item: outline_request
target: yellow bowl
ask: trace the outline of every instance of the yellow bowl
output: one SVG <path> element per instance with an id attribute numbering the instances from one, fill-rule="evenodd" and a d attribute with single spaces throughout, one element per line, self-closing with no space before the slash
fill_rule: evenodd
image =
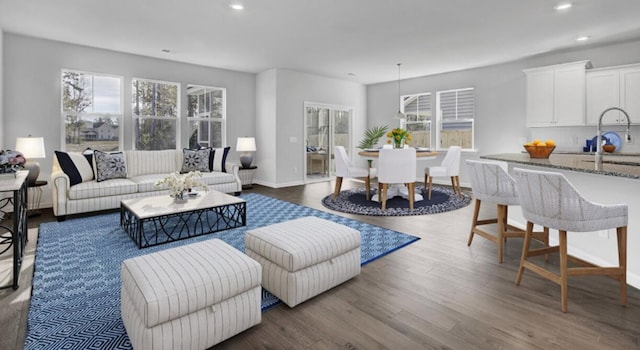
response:
<path id="1" fill-rule="evenodd" d="M 531 158 L 549 158 L 550 154 L 552 153 L 556 146 L 534 146 L 524 145 L 524 147 L 529 154 Z"/>

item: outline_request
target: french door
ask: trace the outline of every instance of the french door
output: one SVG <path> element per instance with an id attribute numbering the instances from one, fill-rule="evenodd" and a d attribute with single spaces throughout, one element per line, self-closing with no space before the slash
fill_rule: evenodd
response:
<path id="1" fill-rule="evenodd" d="M 328 181 L 335 175 L 335 170 L 333 152 L 334 146 L 344 146 L 348 154 L 351 149 L 351 128 L 353 112 L 353 108 L 341 106 L 306 102 L 304 111 L 305 117 L 305 182 Z"/>

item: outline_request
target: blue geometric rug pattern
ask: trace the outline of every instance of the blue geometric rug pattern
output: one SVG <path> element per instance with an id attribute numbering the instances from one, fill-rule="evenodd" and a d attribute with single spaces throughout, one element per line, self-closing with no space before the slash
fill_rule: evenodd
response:
<path id="1" fill-rule="evenodd" d="M 427 190 L 421 186 L 416 186 L 415 193 L 423 195 L 423 200 L 415 201 L 413 210 L 409 210 L 409 201 L 399 196 L 388 198 L 386 205 L 386 209 L 382 210 L 380 202 L 366 199 L 365 189 L 361 188 L 341 191 L 335 199 L 331 194 L 322 199 L 322 203 L 326 208 L 341 212 L 360 215 L 377 216 L 399 216 L 422 215 L 441 213 L 461 208 L 467 206 L 471 201 L 471 196 L 463 192 L 461 197 L 449 187 L 433 186 L 431 200 L 427 199 Z M 371 190 L 371 196 L 377 194 L 378 190 Z"/>
<path id="2" fill-rule="evenodd" d="M 363 265 L 414 242 L 420 238 L 257 194 L 248 194 L 240 196 L 247 201 L 247 226 L 152 247 L 140 250 L 119 226 L 119 214 L 115 213 L 41 224 L 39 229 L 31 300 L 29 310 L 25 349 L 132 349 L 121 319 L 120 308 L 120 265 L 125 259 L 203 240 L 219 238 L 244 253 L 244 232 L 251 229 L 306 216 L 315 216 L 343 224 L 361 232 L 361 261 Z M 263 289 L 262 311 L 281 302 Z"/>

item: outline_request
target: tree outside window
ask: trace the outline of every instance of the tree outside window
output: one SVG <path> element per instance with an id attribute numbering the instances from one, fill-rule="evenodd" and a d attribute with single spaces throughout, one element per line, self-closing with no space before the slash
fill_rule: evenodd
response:
<path id="1" fill-rule="evenodd" d="M 132 79 L 132 104 L 134 123 L 134 141 L 135 149 L 140 150 L 154 150 L 175 149 L 178 143 L 179 121 L 179 83 L 163 82 L 140 79 Z"/>
<path id="2" fill-rule="evenodd" d="M 88 148 L 105 151 L 118 150 L 121 146 L 121 132 L 120 128 L 122 113 L 122 77 L 68 70 L 63 70 L 61 75 L 62 91 L 62 111 L 64 150 L 80 152 Z"/>

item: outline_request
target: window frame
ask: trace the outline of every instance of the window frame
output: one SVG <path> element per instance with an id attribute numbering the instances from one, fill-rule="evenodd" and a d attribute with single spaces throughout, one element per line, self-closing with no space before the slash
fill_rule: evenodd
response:
<path id="1" fill-rule="evenodd" d="M 209 137 L 207 147 L 214 147 L 213 130 L 213 122 L 220 122 L 221 128 L 221 134 L 220 147 L 224 147 L 227 143 L 227 89 L 223 87 L 209 86 L 194 84 L 187 84 L 186 98 L 187 112 L 185 118 L 187 122 L 187 128 L 190 134 L 192 129 L 191 127 L 191 123 L 198 122 L 198 139 L 197 141 L 200 145 L 200 129 L 202 126 L 202 122 L 207 122 L 209 130 L 208 131 Z M 221 95 L 222 106 L 220 109 L 220 117 L 212 116 L 213 108 L 209 111 L 200 112 L 200 94 L 197 95 L 198 105 L 194 112 L 197 115 L 191 116 L 189 114 L 189 105 L 190 103 L 189 98 L 190 94 L 188 90 L 190 86 L 197 88 L 204 89 L 205 93 L 203 94 L 205 103 L 206 106 L 207 97 L 206 94 L 215 91 L 220 91 Z M 213 100 L 209 100 L 209 104 L 213 106 Z M 188 139 L 190 140 L 191 135 L 188 135 Z M 189 148 L 192 145 L 188 144 Z"/>
<path id="2" fill-rule="evenodd" d="M 74 69 L 62 68 L 60 71 L 60 116 L 61 120 L 60 147 L 62 151 L 68 151 L 66 137 L 66 116 L 70 115 L 74 115 L 82 120 L 83 117 L 101 117 L 116 118 L 118 125 L 118 150 L 122 150 L 124 147 L 124 130 L 123 126 L 124 118 L 124 76 L 115 74 L 96 72 Z M 119 87 L 119 114 L 110 113 L 88 112 L 66 111 L 64 108 L 64 96 L 65 84 L 63 80 L 64 73 L 73 73 L 92 76 L 91 106 L 95 108 L 94 80 L 95 76 L 114 78 L 119 79 L 120 82 Z"/>
<path id="3" fill-rule="evenodd" d="M 136 119 L 141 120 L 174 120 L 176 124 L 175 129 L 175 146 L 173 149 L 181 149 L 181 90 L 181 83 L 152 79 L 132 77 L 130 82 L 131 90 L 131 103 L 132 139 L 132 149 L 137 150 L 136 127 Z M 176 116 L 167 116 L 139 115 L 135 113 L 135 102 L 134 93 L 137 93 L 133 86 L 135 81 L 142 81 L 161 84 L 175 85 L 177 90 L 176 93 Z"/>
<path id="4" fill-rule="evenodd" d="M 436 137 L 435 136 L 436 144 L 436 150 L 442 150 L 449 147 L 442 148 L 441 132 L 444 125 L 450 122 L 471 122 L 471 148 L 462 147 L 463 150 L 471 150 L 475 149 L 475 125 L 476 111 L 475 104 L 476 98 L 475 94 L 476 90 L 475 87 L 468 87 L 466 88 L 453 89 L 438 91 L 436 93 L 436 131 L 435 129 Z M 472 118 L 459 118 L 457 109 L 459 105 L 458 98 L 458 93 L 463 91 L 472 91 L 473 93 Z M 443 112 L 441 106 L 441 94 L 450 93 L 455 91 L 456 95 L 456 115 L 453 121 L 449 120 L 445 121 L 443 117 Z"/>
<path id="5" fill-rule="evenodd" d="M 409 125 L 412 124 L 418 125 L 423 124 L 429 135 L 429 145 L 423 146 L 430 148 L 432 147 L 433 134 L 432 136 L 434 123 L 433 116 L 433 105 L 432 101 L 433 95 L 431 92 L 422 92 L 420 93 L 402 95 L 400 99 L 400 103 L 401 111 L 405 116 L 405 118 L 401 120 L 400 127 L 409 130 Z M 411 97 L 415 97 L 419 100 L 422 96 L 429 99 L 429 113 L 430 115 L 427 120 L 421 121 L 410 122 L 407 117 L 405 99 Z M 418 108 L 417 112 L 419 112 L 419 102 L 418 103 Z"/>

